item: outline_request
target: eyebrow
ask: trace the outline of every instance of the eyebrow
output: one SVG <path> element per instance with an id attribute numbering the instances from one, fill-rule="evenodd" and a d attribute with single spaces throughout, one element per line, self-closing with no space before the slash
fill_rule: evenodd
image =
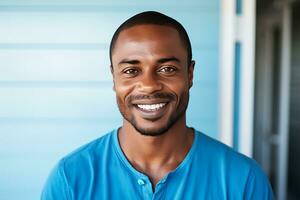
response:
<path id="1" fill-rule="evenodd" d="M 174 61 L 180 63 L 180 60 L 178 58 L 174 57 L 168 57 L 164 58 L 161 58 L 156 61 L 161 64 L 162 63 L 171 62 L 169 61 Z M 140 64 L 140 61 L 135 59 L 131 60 L 127 59 L 124 59 L 120 61 L 119 64 L 119 65 L 124 64 L 131 64 L 133 65 Z"/>
<path id="2" fill-rule="evenodd" d="M 118 64 L 118 65 L 125 64 L 132 64 L 133 65 L 138 64 L 141 62 L 138 60 L 132 60 L 125 59 L 121 60 Z"/>
<path id="3" fill-rule="evenodd" d="M 180 60 L 178 58 L 174 57 L 169 57 L 165 58 L 162 58 L 157 61 L 159 63 L 163 63 L 173 61 L 180 63 Z"/>

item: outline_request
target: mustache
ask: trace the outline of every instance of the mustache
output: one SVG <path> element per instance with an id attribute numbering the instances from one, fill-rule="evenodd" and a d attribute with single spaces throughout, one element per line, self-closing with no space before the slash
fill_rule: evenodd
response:
<path id="1" fill-rule="evenodd" d="M 159 93 L 155 93 L 151 95 L 145 95 L 141 94 L 135 95 L 131 95 L 128 97 L 128 101 L 131 102 L 137 100 L 147 100 L 158 99 L 162 99 L 167 100 L 165 99 L 172 101 L 170 100 L 175 100 L 176 98 L 177 97 L 173 94 L 171 93 L 167 93 L 157 92 Z"/>

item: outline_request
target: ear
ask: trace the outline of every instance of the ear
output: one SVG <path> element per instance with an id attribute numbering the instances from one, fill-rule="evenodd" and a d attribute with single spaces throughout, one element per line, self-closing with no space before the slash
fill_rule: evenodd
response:
<path id="1" fill-rule="evenodd" d="M 188 75 L 189 83 L 189 87 L 190 89 L 193 85 L 193 76 L 195 64 L 195 62 L 196 61 L 192 60 L 188 68 Z"/>
<path id="2" fill-rule="evenodd" d="M 110 69 L 113 80 L 113 89 L 115 92 L 115 81 L 114 70 L 112 65 L 110 65 Z"/>

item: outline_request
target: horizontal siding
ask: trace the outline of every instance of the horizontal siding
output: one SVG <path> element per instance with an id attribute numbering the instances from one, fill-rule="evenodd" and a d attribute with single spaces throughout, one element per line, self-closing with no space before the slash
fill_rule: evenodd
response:
<path id="1" fill-rule="evenodd" d="M 150 7 L 166 7 L 170 9 L 175 8 L 182 8 L 182 6 L 191 6 L 195 7 L 199 10 L 216 9 L 219 5 L 219 0 L 213 0 L 209 1 L 201 0 L 192 0 L 178 1 L 175 5 L 173 0 L 166 0 L 162 1 L 158 0 L 148 1 L 140 1 L 132 0 L 134 1 L 124 0 L 115 0 L 111 1 L 95 0 L 84 0 L 86 1 L 78 0 L 42 0 L 44 1 L 36 0 L 0 0 L 0 6 L 10 6 L 15 8 L 18 7 L 32 7 L 30 6 L 38 7 L 38 10 L 43 11 L 40 7 L 50 7 L 54 5 L 57 6 L 65 6 L 69 7 L 76 6 L 99 6 L 103 7 L 108 6 L 112 6 L 110 10 L 115 10 L 116 7 L 130 6 L 129 9 L 134 9 L 137 7 L 149 8 Z"/>
<path id="2" fill-rule="evenodd" d="M 17 43 L 30 45 L 39 43 L 74 44 L 107 44 L 110 40 L 115 29 L 126 19 L 141 10 L 134 12 L 127 11 L 115 13 L 116 12 L 79 12 L 81 13 L 63 12 L 56 13 L 50 12 L 0 12 L 0 25 L 1 29 L 0 36 L 0 44 L 3 43 L 3 48 L 8 47 L 10 43 L 14 45 Z M 194 45 L 207 46 L 211 46 L 216 47 L 218 40 L 218 26 L 216 26 L 219 16 L 217 11 L 210 11 L 208 12 L 183 12 L 178 14 L 177 12 L 168 12 L 171 16 L 175 16 L 186 28 L 190 35 L 192 41 Z"/>
<path id="3" fill-rule="evenodd" d="M 41 191 L 46 179 L 46 176 L 50 171 L 54 165 L 53 163 L 54 157 L 47 157 L 47 159 L 35 159 L 37 158 L 29 159 L 26 157 L 22 157 L 15 159 L 1 159 L 0 162 L 1 167 L 0 192 L 0 199 L 7 200 L 20 200 L 18 199 L 27 200 L 39 199 Z"/>
<path id="4" fill-rule="evenodd" d="M 214 84 L 214 90 L 218 90 L 217 86 L 219 78 L 218 75 L 219 60 L 217 54 L 218 56 L 218 48 L 210 48 L 212 49 L 206 48 L 202 49 L 200 48 L 194 47 L 193 52 L 193 58 L 196 62 L 196 65 L 194 71 L 194 81 L 199 82 L 200 82 L 199 88 L 200 87 L 202 87 L 201 84 L 204 86 L 208 83 L 210 84 Z"/>
<path id="5" fill-rule="evenodd" d="M 120 126 L 121 118 L 109 119 L 105 119 L 89 119 L 85 120 L 73 119 L 58 119 L 28 120 L 12 119 L 8 120 L 4 123 L 0 123 L 1 130 L 11 134 L 4 136 L 0 136 L 1 140 L 3 143 L 0 147 L 0 151 L 1 159 L 18 158 L 22 157 L 35 158 L 46 158 L 54 154 L 58 155 L 61 157 L 75 148 L 91 140 L 99 137 L 115 128 Z"/>
<path id="6" fill-rule="evenodd" d="M 40 118 L 38 117 L 55 118 L 76 118 L 80 117 L 83 118 L 104 117 L 104 112 L 106 118 L 108 117 L 113 118 L 117 116 L 118 112 L 116 108 L 115 103 L 112 99 L 115 99 L 112 87 L 105 86 L 98 88 L 0 88 L 0 92 L 2 97 L 0 100 L 0 104 L 7 105 L 0 110 L 0 117 L 6 117 L 10 118 L 17 117 Z"/>
<path id="7" fill-rule="evenodd" d="M 0 118 L 76 118 L 74 119 L 81 118 L 83 119 L 88 118 L 103 118 L 103 117 L 111 119 L 119 117 L 119 112 L 116 105 L 115 95 L 112 89 L 112 85 L 108 86 L 106 85 L 101 87 L 87 88 L 0 88 L 1 97 L 0 100 L 0 105 L 7 105 L 0 110 Z M 203 116 L 203 118 L 216 114 L 215 112 L 211 112 L 211 108 L 215 109 L 214 101 L 217 97 L 214 85 L 198 85 L 195 83 L 192 93 L 192 97 L 191 102 L 196 101 L 196 102 L 191 108 L 195 106 L 194 110 Z M 206 100 L 210 98 L 210 102 Z"/>
<path id="8" fill-rule="evenodd" d="M 34 50 L 28 50 L 24 49 L 20 50 L 1 50 L 0 51 L 1 68 L 0 79 L 0 86 L 2 81 L 111 81 L 111 76 L 109 66 L 108 52 L 103 50 L 91 50 L 87 51 L 81 50 L 44 50 L 42 51 L 38 49 Z"/>
<path id="9" fill-rule="evenodd" d="M 17 82 L 20 81 L 20 86 L 26 84 L 26 81 L 46 81 L 50 83 L 52 80 L 54 85 L 58 81 L 65 82 L 69 81 L 98 82 L 112 82 L 108 52 L 107 47 L 106 49 L 72 50 L 50 50 L 30 49 L 8 50 L 0 49 L 1 70 L 0 77 L 0 86 L 5 85 L 9 87 L 8 82 L 12 81 L 15 88 Z M 195 81 L 212 82 L 217 82 L 217 73 L 218 61 L 215 57 L 217 50 L 213 49 L 195 48 L 193 57 L 196 61 L 195 76 Z"/>
<path id="10" fill-rule="evenodd" d="M 66 154 L 72 151 L 76 148 L 96 138 L 100 137 L 111 130 L 120 126 L 121 118 L 116 118 L 112 120 L 96 119 L 83 120 L 73 119 L 66 120 L 54 119 L 34 120 L 28 121 L 26 120 L 10 119 L 10 121 L 6 120 L 6 123 L 0 123 L 0 127 L 2 131 L 10 132 L 10 134 L 4 137 L 2 134 L 0 137 L 1 141 L 0 152 L 1 159 L 14 159 L 27 158 L 38 159 L 42 158 L 47 159 L 53 156 L 56 158 L 54 162 Z M 189 115 L 189 125 L 195 128 L 203 127 L 203 125 L 208 123 L 209 126 L 205 125 L 206 129 L 211 130 L 216 125 L 211 122 L 213 120 L 204 120 L 199 114 L 200 117 L 191 118 Z M 196 125 L 191 124 L 197 121 Z"/>
<path id="11" fill-rule="evenodd" d="M 133 14 L 146 10 L 153 10 L 162 11 L 182 22 L 189 34 L 192 42 L 194 58 L 196 62 L 194 86 L 191 91 L 190 102 L 187 113 L 188 124 L 214 137 L 218 137 L 218 91 L 219 1 L 190 0 L 174 2 L 170 0 L 162 1 L 130 1 L 118 0 L 110 1 L 88 0 L 84 1 L 78 0 L 1 0 L 0 5 L 0 157 L 0 199 L 20 200 L 38 199 L 45 180 L 51 169 L 60 158 L 76 148 L 88 142 L 121 125 L 122 121 L 115 100 L 115 95 L 112 89 L 112 80 L 109 68 L 108 49 L 111 37 L 118 25 Z"/>
<path id="12" fill-rule="evenodd" d="M 187 9 L 190 12 L 204 11 L 204 12 L 216 10 L 216 7 L 212 5 L 207 5 L 201 9 L 197 5 L 189 4 L 184 4 L 179 6 L 177 5 L 168 5 L 164 3 L 160 5 L 156 4 L 146 6 L 144 5 L 134 5 L 126 3 L 120 3 L 116 5 L 114 4 L 92 5 L 94 4 L 72 5 L 58 5 L 60 4 L 43 5 L 0 5 L 0 11 L 3 12 L 53 12 L 57 13 L 62 12 L 72 12 L 76 13 L 83 12 L 109 12 L 112 10 L 115 12 L 124 12 L 129 10 L 133 12 L 138 12 L 142 10 L 155 10 L 163 12 L 186 12 Z"/>

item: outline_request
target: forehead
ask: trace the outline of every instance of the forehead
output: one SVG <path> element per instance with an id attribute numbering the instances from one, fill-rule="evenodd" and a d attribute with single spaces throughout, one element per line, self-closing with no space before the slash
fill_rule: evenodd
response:
<path id="1" fill-rule="evenodd" d="M 146 24 L 137 24 L 139 25 L 135 25 L 128 28 L 123 29 L 119 34 L 119 39 L 121 38 L 130 36 L 131 37 L 144 37 L 146 38 L 150 36 L 159 36 L 163 37 L 171 34 L 179 37 L 175 39 L 180 39 L 178 31 L 174 28 L 170 26 L 166 25 Z"/>
<path id="2" fill-rule="evenodd" d="M 186 50 L 178 32 L 175 28 L 168 26 L 147 24 L 143 25 L 138 25 L 125 29 L 121 31 L 116 42 L 112 55 L 113 59 L 119 56 L 128 56 L 136 54 L 146 53 L 154 54 L 158 53 L 159 54 L 176 54 L 172 56 L 183 54 L 186 54 Z"/>

